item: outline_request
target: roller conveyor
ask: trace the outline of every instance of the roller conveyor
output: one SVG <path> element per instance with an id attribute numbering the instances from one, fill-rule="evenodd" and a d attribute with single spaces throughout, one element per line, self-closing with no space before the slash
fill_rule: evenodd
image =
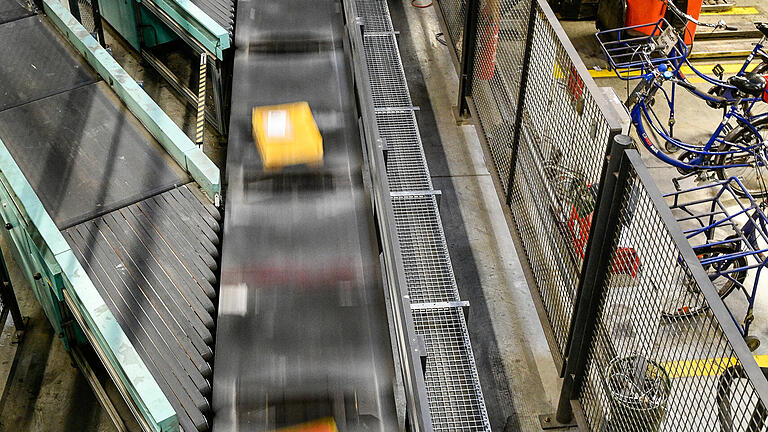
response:
<path id="1" fill-rule="evenodd" d="M 232 33 L 233 4 L 225 0 L 197 5 L 234 35 L 234 82 L 227 166 L 229 184 L 223 244 L 220 248 L 220 215 L 199 189 L 214 197 L 218 190 L 218 169 L 207 171 L 210 162 L 156 106 L 134 95 L 142 92 L 123 72 L 103 72 L 105 53 L 77 43 L 78 34 L 64 31 L 74 48 L 50 24 L 16 0 L 0 0 L 0 41 L 0 87 L 0 212 L 12 237 L 20 226 L 39 223 L 42 208 L 61 242 L 43 231 L 19 237 L 46 260 L 53 256 L 64 273 L 41 275 L 58 299 L 46 304 L 46 284 L 30 281 L 57 333 L 72 321 L 61 307 L 68 306 L 94 348 L 115 382 L 137 418 L 153 430 L 269 431 L 332 417 L 341 431 L 400 430 L 406 414 L 411 430 L 489 430 L 466 329 L 440 222 L 385 1 L 356 0 L 356 7 L 338 0 L 240 0 L 236 35 Z M 299 166 L 265 173 L 251 132 L 251 108 L 307 100 L 325 141 L 322 168 Z M 102 306 L 87 311 L 88 291 L 74 288 L 86 279 Z M 99 321 L 104 310 L 126 341 L 119 341 Z M 62 30 L 61 13 L 44 0 L 54 23 Z M 168 145 L 175 132 L 187 141 L 187 146 Z M 20 219 L 7 219 L 11 206 L 20 211 Z M 28 279 L 40 280 L 33 261 Z M 7 177 L 17 172 L 30 186 Z M 99 73 L 76 54 L 83 51 Z M 40 233 L 50 248 L 38 250 Z M 363 12 L 345 27 L 345 14 L 353 17 Z M 67 254 L 81 267 L 69 265 Z M 78 343 L 69 334 L 64 343 Z"/>
<path id="2" fill-rule="evenodd" d="M 290 2 L 241 1 L 238 6 L 232 106 L 227 162 L 228 190 L 225 216 L 220 300 L 213 393 L 214 431 L 266 431 L 332 416 L 342 430 L 397 431 L 393 388 L 394 368 L 369 195 L 362 182 L 362 149 L 348 61 L 342 42 L 343 18 L 341 4 L 332 0 Z M 324 140 L 324 167 L 318 170 L 299 167 L 276 173 L 264 173 L 251 132 L 252 107 L 308 100 Z"/>
<path id="3" fill-rule="evenodd" d="M 218 255 L 218 211 L 211 206 L 202 205 L 200 200 L 188 186 L 182 186 L 69 228 L 65 232 L 65 236 L 108 305 L 154 376 L 179 416 L 180 425 L 187 431 L 207 430 L 211 387 L 216 286 L 216 259 Z"/>
<path id="4" fill-rule="evenodd" d="M 79 262 L 113 316 L 163 393 L 151 397 L 158 406 L 163 395 L 174 411 L 178 420 L 152 419 L 172 428 L 176 420 L 185 431 L 209 430 L 210 401 L 220 234 L 220 216 L 185 170 L 194 165 L 188 158 L 187 166 L 181 167 L 121 100 L 104 80 L 44 18 L 30 13 L 26 7 L 17 8 L 14 0 L 0 0 L 3 21 L 0 27 L 0 141 L 6 149 Z M 48 291 L 36 285 L 36 293 L 55 329 L 62 323 Z M 2 200 L 2 218 L 8 222 L 9 205 L 19 209 L 21 202 L 11 194 L 10 200 Z M 16 181 L 11 177 L 1 185 L 7 193 Z M 157 407 L 142 407 L 151 414 Z M 63 253 L 61 244 L 52 253 Z M 23 262 L 28 251 L 20 250 Z M 8 223 L 9 230 L 22 229 Z M 130 369 L 137 365 L 118 365 Z"/>
<path id="5" fill-rule="evenodd" d="M 204 13 L 208 16 L 217 24 L 226 30 L 232 38 L 234 30 L 235 6 L 235 0 L 190 0 L 195 5 Z"/>

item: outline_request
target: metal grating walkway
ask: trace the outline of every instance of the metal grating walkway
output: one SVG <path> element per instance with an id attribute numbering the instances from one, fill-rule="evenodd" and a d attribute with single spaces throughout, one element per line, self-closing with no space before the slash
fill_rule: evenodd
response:
<path id="1" fill-rule="evenodd" d="M 460 300 L 448 251 L 438 207 L 439 192 L 433 190 L 416 120 L 386 0 L 355 0 L 364 25 L 364 47 L 370 76 L 378 129 L 387 151 L 387 176 L 391 193 L 397 233 L 400 245 L 416 333 L 424 337 L 428 355 L 425 374 L 430 413 L 434 431 L 487 431 L 491 430 L 475 364 L 463 310 L 469 304 Z"/>

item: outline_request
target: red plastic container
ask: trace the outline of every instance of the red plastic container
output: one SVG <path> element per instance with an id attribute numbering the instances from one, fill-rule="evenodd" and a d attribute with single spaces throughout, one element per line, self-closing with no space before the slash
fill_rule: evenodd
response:
<path id="1" fill-rule="evenodd" d="M 486 4 L 481 8 L 478 26 L 479 62 L 476 71 L 478 78 L 482 80 L 490 80 L 494 77 L 496 62 L 496 56 L 498 44 L 499 32 L 499 25 L 490 7 Z"/>
<path id="2" fill-rule="evenodd" d="M 687 0 L 687 10 L 683 10 L 688 14 L 691 15 L 693 18 L 698 19 L 700 15 L 702 7 L 703 0 Z M 684 40 L 687 45 L 691 45 L 693 41 L 696 30 L 696 24 L 689 22 L 687 25 L 687 30 L 685 33 Z"/>
<path id="3" fill-rule="evenodd" d="M 624 25 L 628 27 L 638 25 L 656 23 L 663 18 L 666 12 L 666 6 L 661 0 L 627 0 L 626 16 Z M 655 26 L 648 26 L 635 29 L 639 32 L 650 35 Z"/>
<path id="4" fill-rule="evenodd" d="M 671 16 L 667 15 L 667 9 L 665 3 L 660 0 L 627 0 L 627 4 L 625 22 L 625 26 L 632 26 L 646 24 L 655 24 L 666 15 L 669 22 L 674 22 Z M 698 19 L 701 11 L 703 0 L 684 0 L 675 2 L 679 9 L 692 16 L 693 18 Z M 693 43 L 696 27 L 694 23 L 689 22 L 685 33 L 684 40 L 687 45 L 691 45 Z M 654 25 L 650 25 L 646 27 L 638 27 L 635 31 L 645 34 L 650 35 L 654 29 Z"/>

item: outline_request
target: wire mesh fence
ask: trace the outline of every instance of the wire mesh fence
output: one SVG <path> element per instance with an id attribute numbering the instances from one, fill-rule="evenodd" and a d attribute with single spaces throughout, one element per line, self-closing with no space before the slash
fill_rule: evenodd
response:
<path id="1" fill-rule="evenodd" d="M 611 240 L 610 259 L 613 268 L 634 269 L 630 272 L 610 271 L 599 293 L 595 332 L 588 350 L 584 381 L 578 398 L 590 430 L 633 431 L 670 431 L 691 430 L 756 432 L 762 430 L 768 416 L 757 389 L 766 382 L 702 266 L 680 230 L 637 153 L 628 166 L 628 180 L 618 193 L 618 230 Z M 695 314 L 678 312 L 690 303 L 692 295 L 704 306 Z M 747 368 L 754 372 L 750 378 Z"/>
<path id="2" fill-rule="evenodd" d="M 625 174 L 628 180 L 613 191 L 616 180 L 608 162 L 609 143 L 621 130 L 619 119 L 597 87 L 546 2 L 540 0 L 467 0 L 462 9 L 478 13 L 463 17 L 475 25 L 450 20 L 458 10 L 454 2 L 438 1 L 445 33 L 462 35 L 460 49 L 470 47 L 475 51 L 458 67 L 460 76 L 471 76 L 471 86 L 460 86 L 460 98 L 466 98 L 506 200 L 522 257 L 529 270 L 529 280 L 555 359 L 562 364 L 566 382 L 572 372 L 575 381 L 563 387 L 568 414 L 572 398 L 578 403 L 577 418 L 585 429 L 596 431 L 757 431 L 766 428 L 768 383 L 687 241 L 660 194 L 651 181 L 637 174 L 645 168 L 638 156 Z M 706 305 L 697 314 L 677 312 L 693 303 Z M 609 214 L 619 222 L 615 234 L 605 228 Z M 476 28 L 475 34 L 464 39 L 463 31 Z"/>
<path id="3" fill-rule="evenodd" d="M 610 136 L 618 131 L 618 126 L 605 111 L 600 94 L 592 82 L 585 82 L 583 65 L 551 14 L 536 0 L 479 0 L 475 52 L 473 57 L 471 96 L 478 122 L 504 193 L 508 196 L 514 222 L 536 282 L 535 286 L 552 330 L 551 334 L 559 356 L 564 355 L 574 295 L 588 238 L 591 194 L 600 177 L 602 162 Z M 579 193 L 578 209 L 562 198 Z"/>
<path id="4" fill-rule="evenodd" d="M 439 2 L 439 8 L 440 17 L 444 25 L 446 32 L 446 42 L 451 47 L 452 53 L 456 58 L 460 58 L 464 27 L 464 23 L 467 15 L 468 5 L 468 0 L 443 0 Z"/>

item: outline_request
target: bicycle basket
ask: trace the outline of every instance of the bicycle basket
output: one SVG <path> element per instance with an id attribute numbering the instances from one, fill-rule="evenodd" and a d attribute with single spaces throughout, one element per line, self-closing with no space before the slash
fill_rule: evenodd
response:
<path id="1" fill-rule="evenodd" d="M 668 64 L 672 70 L 678 70 L 687 55 L 687 48 L 683 40 L 670 24 L 664 18 L 654 23 L 618 28 L 597 32 L 596 37 L 604 54 L 609 62 L 609 66 L 621 80 L 639 79 L 646 73 L 661 64 Z M 648 55 L 643 55 L 644 51 Z"/>

